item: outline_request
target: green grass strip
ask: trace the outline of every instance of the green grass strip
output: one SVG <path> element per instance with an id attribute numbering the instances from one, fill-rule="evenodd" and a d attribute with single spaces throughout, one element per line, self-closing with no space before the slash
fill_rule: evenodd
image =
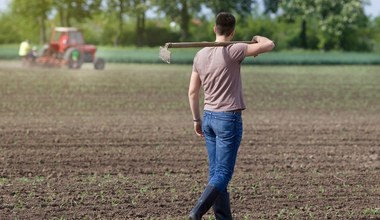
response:
<path id="1" fill-rule="evenodd" d="M 266 65 L 380 65 L 380 54 L 374 53 L 342 52 L 335 51 L 331 52 L 309 51 L 297 50 L 295 51 L 282 51 L 263 54 L 255 58 L 246 58 L 244 62 L 245 64 Z M 104 58 L 107 62 L 118 63 L 163 63 L 159 57 L 159 48 L 138 48 L 132 47 L 122 48 L 106 47 L 102 46 L 98 48 L 97 56 Z M 170 49 L 171 53 L 171 62 L 174 64 L 192 64 L 194 56 L 199 49 Z M 0 59 L 8 60 L 13 59 L 18 59 L 18 45 L 0 45 Z"/>

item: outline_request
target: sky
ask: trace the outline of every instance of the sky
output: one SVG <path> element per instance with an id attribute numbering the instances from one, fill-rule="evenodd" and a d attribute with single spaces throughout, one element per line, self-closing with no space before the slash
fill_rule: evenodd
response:
<path id="1" fill-rule="evenodd" d="M 380 0 L 370 0 L 370 5 L 365 7 L 365 11 L 367 15 L 370 15 L 371 17 L 375 17 L 380 15 Z"/>
<path id="2" fill-rule="evenodd" d="M 372 18 L 380 15 L 380 0 L 369 0 L 370 4 L 365 7 L 365 11 L 367 15 L 371 16 Z M 11 0 L 0 0 L 0 11 L 3 11 L 7 9 L 8 7 L 8 5 Z"/>
<path id="3" fill-rule="evenodd" d="M 0 0 L 0 11 L 3 11 L 7 8 L 10 1 L 11 0 Z"/>

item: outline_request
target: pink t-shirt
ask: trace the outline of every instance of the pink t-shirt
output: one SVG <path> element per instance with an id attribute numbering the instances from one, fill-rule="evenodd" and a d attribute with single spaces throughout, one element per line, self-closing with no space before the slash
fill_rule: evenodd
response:
<path id="1" fill-rule="evenodd" d="M 204 109 L 211 111 L 228 111 L 241 110 L 245 109 L 245 104 L 243 98 L 242 86 L 240 70 L 241 63 L 245 57 L 247 48 L 247 44 L 242 43 L 238 43 L 223 47 L 207 47 L 200 50 L 195 56 L 193 66 L 193 72 L 197 72 L 200 77 L 204 91 Z"/>

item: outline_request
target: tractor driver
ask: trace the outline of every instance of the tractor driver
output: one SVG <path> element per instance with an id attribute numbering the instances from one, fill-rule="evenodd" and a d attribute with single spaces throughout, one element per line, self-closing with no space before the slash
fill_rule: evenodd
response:
<path id="1" fill-rule="evenodd" d="M 22 65 L 25 66 L 26 62 L 27 64 L 29 54 L 31 50 L 31 48 L 30 43 L 28 39 L 27 39 L 21 43 L 19 49 L 19 55 L 22 61 Z"/>
<path id="2" fill-rule="evenodd" d="M 61 45 L 66 45 L 68 42 L 68 34 L 65 32 L 64 32 L 60 35 L 59 42 Z"/>

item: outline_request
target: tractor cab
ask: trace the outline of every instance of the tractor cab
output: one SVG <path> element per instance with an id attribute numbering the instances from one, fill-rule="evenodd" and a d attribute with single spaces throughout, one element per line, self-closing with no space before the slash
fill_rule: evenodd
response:
<path id="1" fill-rule="evenodd" d="M 50 44 L 50 46 L 54 48 L 57 51 L 61 53 L 65 52 L 69 47 L 76 47 L 84 44 L 84 42 L 83 37 L 81 32 L 79 32 L 77 28 L 67 27 L 56 27 L 52 33 Z"/>

